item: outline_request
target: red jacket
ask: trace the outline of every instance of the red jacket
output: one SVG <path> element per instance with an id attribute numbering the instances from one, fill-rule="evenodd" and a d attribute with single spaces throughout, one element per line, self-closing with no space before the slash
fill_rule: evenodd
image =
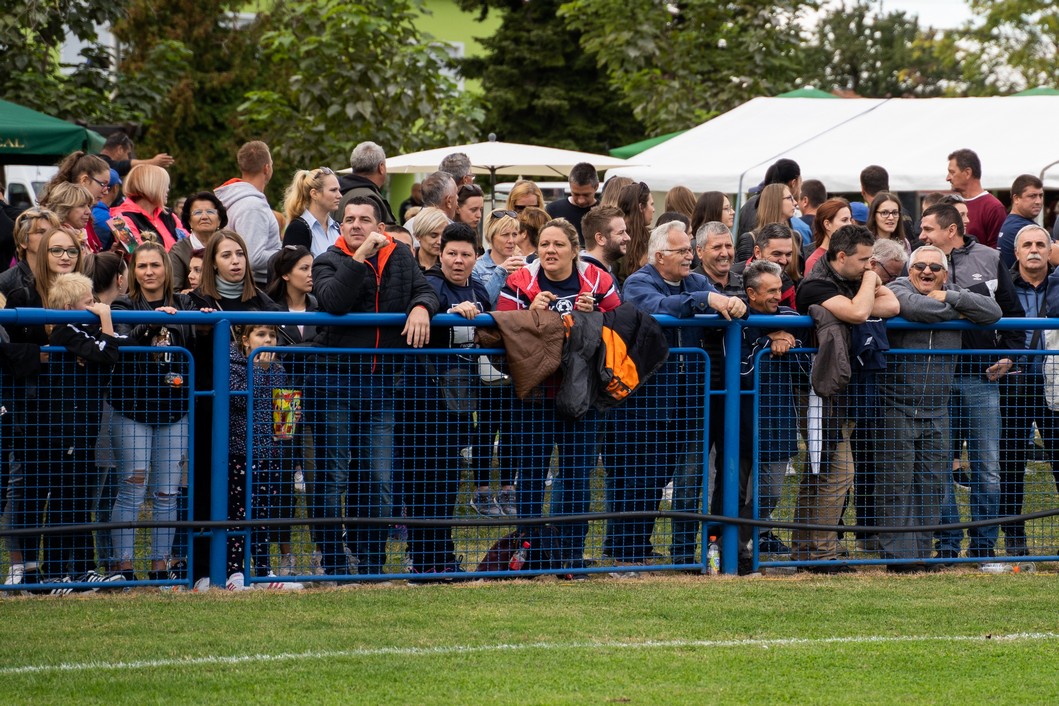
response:
<path id="1" fill-rule="evenodd" d="M 541 289 L 538 279 L 540 275 L 540 260 L 537 260 L 508 276 L 497 302 L 497 311 L 508 311 L 528 308 Z M 612 310 L 620 306 L 621 301 L 611 275 L 596 266 L 578 260 L 575 266 L 579 275 L 580 293 L 591 293 L 596 299 L 596 309 L 603 312 Z"/>
<path id="2" fill-rule="evenodd" d="M 145 211 L 130 199 L 126 199 L 118 206 L 111 209 L 111 216 L 121 216 L 126 222 L 130 230 L 139 242 L 141 230 L 154 230 L 162 239 L 165 248 L 168 252 L 179 239 L 187 236 L 183 225 L 172 212 L 164 208 L 156 209 L 149 213 Z"/>

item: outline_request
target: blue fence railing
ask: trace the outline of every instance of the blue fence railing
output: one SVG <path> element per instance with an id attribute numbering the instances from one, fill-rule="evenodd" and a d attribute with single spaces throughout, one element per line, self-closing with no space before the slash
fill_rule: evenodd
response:
<path id="1" fill-rule="evenodd" d="M 574 422 L 556 416 L 551 380 L 535 398 L 517 400 L 506 376 L 502 351 L 470 348 L 367 350 L 261 346 L 244 357 L 238 327 L 256 324 L 370 326 L 403 324 L 403 317 L 251 312 L 114 312 L 115 322 L 197 326 L 202 335 L 189 349 L 123 348 L 115 374 L 53 350 L 40 378 L 27 383 L 16 370 L 5 370 L 1 424 L 6 551 L 0 567 L 33 566 L 48 587 L 92 588 L 108 576 L 128 585 L 188 585 L 206 574 L 215 586 L 240 573 L 246 586 L 390 578 L 426 581 L 545 573 L 563 576 L 651 570 L 709 571 L 714 536 L 723 573 L 761 568 L 1011 562 L 1059 559 L 1052 441 L 1059 442 L 1036 357 L 1023 355 L 1009 374 L 993 382 L 966 368 L 976 355 L 1004 355 L 1001 351 L 897 350 L 888 353 L 888 368 L 840 402 L 815 400 L 807 388 L 810 348 L 797 348 L 781 358 L 760 350 L 751 360 L 731 353 L 718 362 L 701 349 L 675 349 L 656 377 L 622 406 Z M 717 351 L 742 351 L 745 327 L 809 331 L 809 317 L 750 317 L 746 321 L 658 318 L 663 327 L 699 328 L 718 341 Z M 0 326 L 91 322 L 85 313 L 18 309 L 0 311 Z M 985 328 L 1019 330 L 1056 329 L 1055 319 L 1013 319 Z M 980 328 L 961 322 L 926 326 L 896 319 L 887 324 L 892 331 Z M 185 362 L 178 387 L 166 382 L 166 355 Z M 436 316 L 437 331 L 468 326 L 462 316 Z M 63 400 L 70 390 L 84 388 L 87 409 Z M 489 326 L 492 317 L 480 316 L 472 325 Z M 710 446 L 720 449 L 711 473 Z"/>

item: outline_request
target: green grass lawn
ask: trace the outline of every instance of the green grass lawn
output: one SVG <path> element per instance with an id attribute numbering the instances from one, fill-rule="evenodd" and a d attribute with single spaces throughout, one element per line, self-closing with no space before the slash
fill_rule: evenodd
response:
<path id="1" fill-rule="evenodd" d="M 668 576 L 561 583 L 553 579 L 446 586 L 366 586 L 288 594 L 211 592 L 203 595 L 147 591 L 76 598 L 11 598 L 0 600 L 0 620 L 7 638 L 0 645 L 0 702 L 11 703 L 447 703 L 913 703 L 1050 702 L 1059 691 L 1059 630 L 1054 595 L 1055 574 L 984 575 L 968 571 L 934 576 L 894 577 L 871 571 L 834 579 L 799 577 L 739 579 Z"/>

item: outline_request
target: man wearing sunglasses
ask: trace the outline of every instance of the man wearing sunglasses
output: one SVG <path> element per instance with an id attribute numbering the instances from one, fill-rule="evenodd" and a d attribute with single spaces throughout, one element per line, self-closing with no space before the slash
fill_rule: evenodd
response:
<path id="1" fill-rule="evenodd" d="M 961 332 L 948 330 L 891 330 L 889 334 L 893 352 L 889 359 L 886 371 L 879 375 L 879 409 L 876 432 L 881 471 L 875 481 L 877 523 L 879 527 L 899 528 L 938 524 L 947 491 L 951 495 L 950 464 L 949 401 L 957 358 L 949 355 L 903 354 L 898 349 L 929 349 L 948 350 L 961 348 Z M 988 294 L 971 291 L 948 283 L 949 263 L 943 250 L 928 244 L 911 253 L 908 276 L 897 278 L 888 285 L 900 304 L 900 316 L 912 321 L 931 323 L 964 318 L 976 324 L 991 325 L 1001 317 L 1001 306 Z M 881 558 L 896 561 L 886 567 L 890 573 L 904 573 L 928 570 L 922 561 L 932 556 L 932 533 L 920 531 L 897 534 L 880 533 Z"/>
<path id="2" fill-rule="evenodd" d="M 963 355 L 956 366 L 951 389 L 950 418 L 958 420 L 969 449 L 971 476 L 971 516 L 974 521 L 994 519 L 998 516 L 1000 489 L 999 451 L 1000 423 L 1000 395 L 998 381 L 1013 367 L 1013 356 L 1001 352 L 995 355 Z M 924 210 L 921 226 L 921 239 L 945 253 L 949 282 L 972 292 L 991 296 L 1000 307 L 1004 317 L 1023 317 L 1024 311 L 1016 294 L 1009 271 L 1003 265 L 997 251 L 980 243 L 973 235 L 965 235 L 962 216 L 953 205 L 939 203 Z M 963 349 L 994 349 L 1017 351 L 1025 348 L 1024 331 L 991 331 L 971 330 L 962 332 Z M 998 528 L 994 526 L 969 528 L 969 557 L 994 557 Z M 962 530 L 938 532 L 938 551 L 941 558 L 956 558 L 960 552 Z M 951 487 L 948 483 L 942 514 L 942 523 L 959 523 L 959 514 Z"/>

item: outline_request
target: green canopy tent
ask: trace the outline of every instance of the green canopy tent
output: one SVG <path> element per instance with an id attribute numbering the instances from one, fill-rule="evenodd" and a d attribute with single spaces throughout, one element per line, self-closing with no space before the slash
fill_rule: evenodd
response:
<path id="1" fill-rule="evenodd" d="M 0 164 L 52 164 L 65 155 L 78 149 L 97 153 L 105 141 L 99 134 L 86 128 L 10 102 L 0 100 Z"/>
<path id="2" fill-rule="evenodd" d="M 682 130 L 650 138 L 609 150 L 609 154 L 613 157 L 624 159 L 629 159 L 648 149 L 686 132 Z"/>
<path id="3" fill-rule="evenodd" d="M 1048 86 L 1039 86 L 1034 88 L 1024 90 L 1014 94 L 1014 96 L 1059 96 L 1059 90 Z"/>

